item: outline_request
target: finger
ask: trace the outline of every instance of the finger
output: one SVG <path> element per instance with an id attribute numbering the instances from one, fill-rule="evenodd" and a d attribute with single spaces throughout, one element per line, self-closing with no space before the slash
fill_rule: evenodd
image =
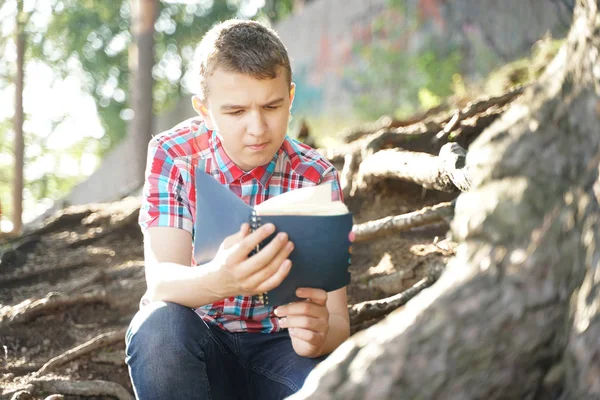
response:
<path id="1" fill-rule="evenodd" d="M 234 234 L 229 236 L 223 241 L 223 245 L 224 249 L 228 249 L 242 241 L 248 234 L 250 230 L 249 224 L 245 223 L 243 224 L 242 224 L 239 231 Z"/>
<path id="2" fill-rule="evenodd" d="M 311 331 L 320 332 L 324 332 L 329 328 L 323 319 L 304 316 L 289 315 L 291 316 L 279 319 L 279 323 L 282 328 L 299 328 L 306 329 Z"/>
<path id="3" fill-rule="evenodd" d="M 286 245 L 276 255 L 266 267 L 259 269 L 247 278 L 248 285 L 257 286 L 261 285 L 265 281 L 274 275 L 282 266 L 285 261 L 292 251 L 294 247 L 293 243 L 288 241 Z M 287 266 L 283 266 L 284 268 L 292 266 L 291 265 Z"/>
<path id="4" fill-rule="evenodd" d="M 321 289 L 309 288 L 298 288 L 296 291 L 296 295 L 301 298 L 307 299 L 316 304 L 324 306 L 326 304 L 328 296 L 327 297 L 327 292 Z"/>
<path id="5" fill-rule="evenodd" d="M 289 255 L 285 249 L 289 242 L 287 234 L 283 232 L 280 232 L 264 247 L 257 253 L 253 255 L 243 262 L 241 267 L 246 277 L 248 277 L 268 267 L 282 251 L 286 253 L 284 257 Z M 285 258 L 276 264 L 278 267 Z"/>
<path id="6" fill-rule="evenodd" d="M 307 316 L 317 318 L 325 318 L 328 313 L 327 309 L 325 306 L 314 303 L 307 301 L 298 301 L 300 302 L 295 302 L 282 306 L 278 307 L 274 312 L 278 317 L 289 316 Z"/>
<path id="7" fill-rule="evenodd" d="M 309 330 L 301 328 L 289 328 L 288 331 L 290 336 L 296 339 L 298 339 L 308 343 L 308 344 L 312 345 L 317 342 L 323 342 L 323 335 L 322 333 Z"/>
<path id="8" fill-rule="evenodd" d="M 281 265 L 277 271 L 269 278 L 257 287 L 257 292 L 260 293 L 268 292 L 276 287 L 278 287 L 288 274 L 292 266 L 292 262 L 286 259 Z"/>
<path id="9" fill-rule="evenodd" d="M 262 226 L 258 229 L 244 237 L 239 243 L 238 247 L 232 254 L 230 260 L 234 263 L 239 263 L 248 258 L 248 256 L 258 245 L 275 231 L 275 225 L 269 223 Z"/>

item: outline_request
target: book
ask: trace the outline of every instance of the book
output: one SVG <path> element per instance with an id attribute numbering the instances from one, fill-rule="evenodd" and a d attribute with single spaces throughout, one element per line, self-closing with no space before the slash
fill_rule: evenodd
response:
<path id="1" fill-rule="evenodd" d="M 273 223 L 277 230 L 259 245 L 257 251 L 268 243 L 279 232 L 286 232 L 289 238 L 294 244 L 294 249 L 289 256 L 292 266 L 289 273 L 279 286 L 257 297 L 267 306 L 277 306 L 300 300 L 295 294 L 297 288 L 303 287 L 318 288 L 329 292 L 350 284 L 350 255 L 349 248 L 351 244 L 349 237 L 353 224 L 352 215 L 342 201 L 331 201 L 331 183 L 296 189 L 271 198 L 254 207 L 250 206 L 210 175 L 199 168 L 196 172 L 196 213 L 194 245 L 194 258 L 197 264 L 207 263 L 215 257 L 220 246 L 225 238 L 239 231 L 241 225 L 247 221 L 253 231 L 265 223 Z"/>

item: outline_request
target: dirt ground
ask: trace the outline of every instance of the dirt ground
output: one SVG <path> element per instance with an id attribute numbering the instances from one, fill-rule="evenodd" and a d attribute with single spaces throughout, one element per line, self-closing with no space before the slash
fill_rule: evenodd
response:
<path id="1" fill-rule="evenodd" d="M 138 302 L 144 291 L 142 238 L 136 222 L 138 202 L 132 198 L 116 203 L 67 209 L 64 216 L 40 234 L 16 251 L 5 251 L 11 248 L 6 242 L 0 249 L 4 251 L 0 265 L 0 344 L 3 350 L 0 374 L 1 399 L 10 399 L 14 391 L 36 378 L 33 373 L 51 359 L 101 334 L 125 328 L 138 308 Z M 384 238 L 353 245 L 352 283 L 348 289 L 350 304 L 387 297 L 412 285 L 424 276 L 426 266 L 451 254 L 445 247 L 434 243 L 445 239 L 448 229 L 446 222 L 410 230 Z M 357 223 L 412 211 L 453 198 L 457 195 L 424 190 L 414 184 L 397 181 L 386 181 L 347 201 Z M 79 357 L 65 364 L 49 370 L 42 378 L 75 381 L 98 380 L 116 382 L 132 393 L 124 357 L 124 344 L 121 340 L 116 343 Z M 47 311 L 26 320 L 11 320 L 17 312 L 31 302 L 42 299 L 73 298 L 80 295 L 97 296 L 95 301 L 81 302 Z M 407 272 L 393 287 L 375 287 L 368 283 L 372 277 L 396 273 L 402 270 Z M 64 396 L 65 399 L 109 399 L 109 396 Z M 37 393 L 35 399 L 43 399 L 53 392 Z"/>

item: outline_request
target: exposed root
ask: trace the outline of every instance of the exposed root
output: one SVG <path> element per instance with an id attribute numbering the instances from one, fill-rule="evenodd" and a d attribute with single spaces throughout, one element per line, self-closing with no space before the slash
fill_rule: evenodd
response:
<path id="1" fill-rule="evenodd" d="M 37 376 L 41 376 L 52 370 L 69 362 L 77 358 L 99 349 L 118 342 L 124 341 L 125 338 L 126 328 L 123 329 L 106 333 L 98 336 L 87 342 L 69 350 L 66 352 L 58 356 L 53 358 L 44 364 L 34 375 Z"/>
<path id="2" fill-rule="evenodd" d="M 65 296 L 54 293 L 49 293 L 44 299 L 32 300 L 30 299 L 12 307 L 7 314 L 3 315 L 0 321 L 0 329 L 4 329 L 10 325 L 26 323 L 42 315 L 49 314 L 62 307 L 66 307 L 78 304 L 103 303 L 108 303 L 108 298 L 106 292 L 102 290 L 71 296 Z"/>
<path id="3" fill-rule="evenodd" d="M 408 289 L 398 294 L 384 299 L 367 301 L 349 307 L 349 311 L 351 323 L 354 326 L 360 323 L 377 318 L 381 318 L 401 306 L 405 304 L 423 290 L 433 284 L 440 276 L 444 266 L 440 264 L 435 264 L 429 270 L 427 276 Z"/>
<path id="4" fill-rule="evenodd" d="M 395 233 L 412 228 L 446 220 L 454 215 L 454 202 L 445 202 L 429 207 L 425 207 L 417 211 L 395 216 L 391 216 L 376 220 L 354 225 L 353 230 L 355 236 L 354 243 L 370 240 Z"/>

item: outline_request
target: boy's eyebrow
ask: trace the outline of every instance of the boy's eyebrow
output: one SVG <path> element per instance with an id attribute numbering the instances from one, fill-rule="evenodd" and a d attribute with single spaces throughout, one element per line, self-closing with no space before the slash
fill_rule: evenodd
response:
<path id="1" fill-rule="evenodd" d="M 247 107 L 243 105 L 229 104 L 225 104 L 220 106 L 220 110 L 224 111 L 228 110 L 237 109 L 242 109 Z M 261 105 L 261 107 L 272 106 L 279 103 L 283 102 L 284 98 L 280 96 L 280 98 L 275 99 L 265 104 Z"/>

